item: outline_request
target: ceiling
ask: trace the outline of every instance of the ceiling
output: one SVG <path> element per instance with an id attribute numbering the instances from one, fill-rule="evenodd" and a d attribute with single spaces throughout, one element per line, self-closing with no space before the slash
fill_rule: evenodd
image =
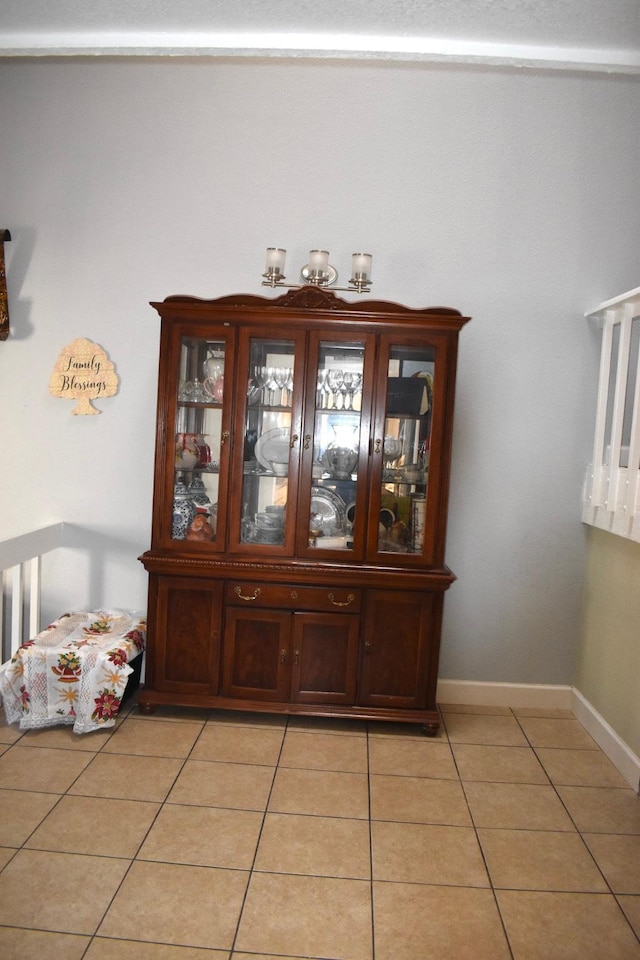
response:
<path id="1" fill-rule="evenodd" d="M 0 0 L 0 57 L 105 56 L 309 57 L 464 63 L 640 74 L 640 0 L 177 0 Z"/>

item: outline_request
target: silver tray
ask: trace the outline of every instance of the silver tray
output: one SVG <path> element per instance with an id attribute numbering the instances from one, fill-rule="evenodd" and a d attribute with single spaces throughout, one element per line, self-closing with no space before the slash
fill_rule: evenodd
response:
<path id="1" fill-rule="evenodd" d="M 311 493 L 310 512 L 310 526 L 316 527 L 322 531 L 323 535 L 328 536 L 339 534 L 344 532 L 346 517 L 346 505 L 340 496 L 330 490 L 314 486 Z"/>

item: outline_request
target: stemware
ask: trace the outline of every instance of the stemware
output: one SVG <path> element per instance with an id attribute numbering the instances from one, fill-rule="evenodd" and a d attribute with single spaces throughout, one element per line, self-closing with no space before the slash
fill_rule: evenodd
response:
<path id="1" fill-rule="evenodd" d="M 353 393 L 353 382 L 354 374 L 349 371 L 345 371 L 343 377 L 343 382 L 341 388 L 343 410 L 352 409 Z"/>
<path id="2" fill-rule="evenodd" d="M 325 406 L 325 395 L 328 395 L 327 379 L 328 373 L 328 369 L 318 369 L 317 374 L 317 393 L 316 404 L 319 409 L 323 409 Z"/>
<path id="3" fill-rule="evenodd" d="M 327 383 L 332 396 L 332 406 L 335 410 L 341 408 L 342 402 L 341 388 L 343 383 L 344 375 L 343 371 L 341 369 L 331 368 L 328 373 L 327 379 Z"/>
<path id="4" fill-rule="evenodd" d="M 294 386 L 293 373 L 293 368 L 287 368 L 287 376 L 285 386 L 285 390 L 287 391 L 287 395 L 288 405 L 291 405 L 292 401 L 292 395 Z"/>
<path id="5" fill-rule="evenodd" d="M 389 435 L 384 437 L 383 449 L 385 461 L 385 478 L 389 479 L 393 479 L 394 475 L 393 465 L 397 459 L 401 456 L 403 449 L 403 443 L 401 439 Z"/>
<path id="6" fill-rule="evenodd" d="M 275 368 L 274 373 L 274 379 L 280 392 L 280 406 L 288 406 L 287 399 L 285 390 L 288 376 L 288 372 L 286 368 Z"/>

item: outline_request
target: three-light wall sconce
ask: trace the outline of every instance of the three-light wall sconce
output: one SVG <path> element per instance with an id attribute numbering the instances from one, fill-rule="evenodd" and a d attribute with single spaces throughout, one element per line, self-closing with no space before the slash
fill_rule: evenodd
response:
<path id="1" fill-rule="evenodd" d="M 338 280 L 337 270 L 329 263 L 329 251 L 316 249 L 310 251 L 308 263 L 301 269 L 300 276 L 301 283 L 324 287 L 332 285 Z M 287 284 L 283 282 L 286 278 L 284 273 L 286 254 L 286 249 L 268 246 L 262 286 L 295 288 L 301 284 Z M 364 293 L 370 292 L 372 255 L 365 253 L 353 253 L 352 258 L 352 274 L 348 287 L 332 287 L 336 290 Z"/>

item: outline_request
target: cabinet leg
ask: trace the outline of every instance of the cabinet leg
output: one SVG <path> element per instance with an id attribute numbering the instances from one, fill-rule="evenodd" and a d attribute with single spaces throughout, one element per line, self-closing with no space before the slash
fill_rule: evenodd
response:
<path id="1" fill-rule="evenodd" d="M 437 722 L 433 722 L 431 723 L 424 723 L 422 726 L 422 731 L 425 736 L 429 737 L 433 737 L 437 736 L 439 730 L 440 724 Z"/>
<path id="2" fill-rule="evenodd" d="M 138 705 L 138 707 L 140 713 L 146 716 L 155 714 L 156 709 L 156 705 L 151 703 L 142 703 Z"/>

